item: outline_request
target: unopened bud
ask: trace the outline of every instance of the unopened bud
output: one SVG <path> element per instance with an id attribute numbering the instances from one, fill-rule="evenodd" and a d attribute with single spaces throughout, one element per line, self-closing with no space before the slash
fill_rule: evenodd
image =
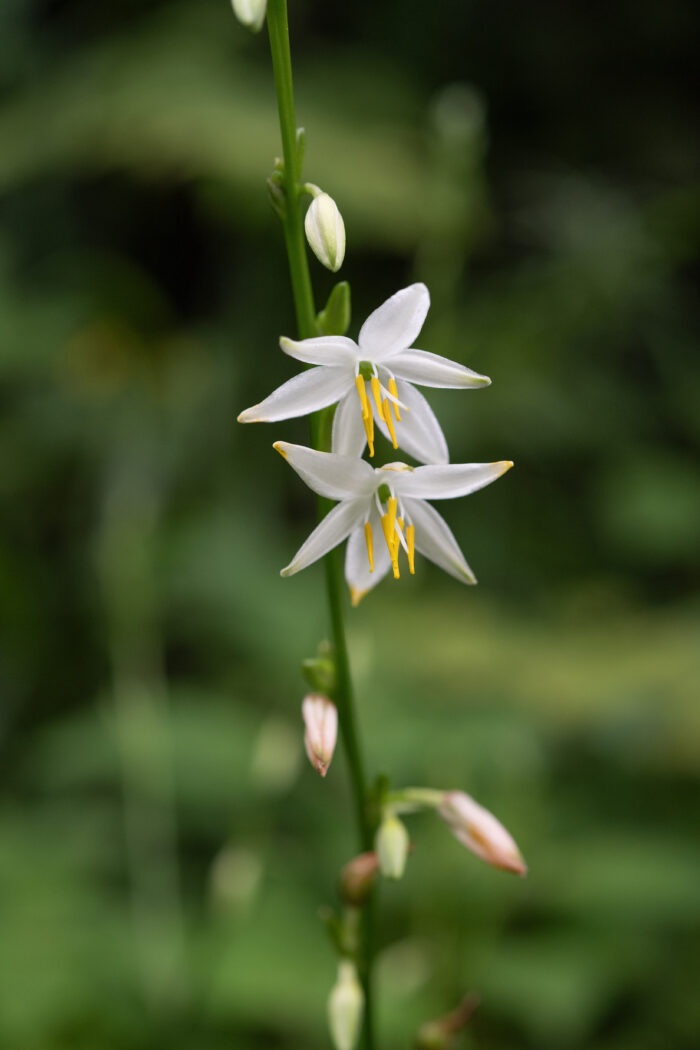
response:
<path id="1" fill-rule="evenodd" d="M 439 813 L 448 824 L 456 838 L 472 852 L 492 866 L 524 876 L 527 872 L 527 867 L 512 837 L 496 817 L 465 793 L 458 791 L 450 791 L 445 793 L 438 809 Z"/>
<path id="2" fill-rule="evenodd" d="M 371 894 L 379 867 L 379 861 L 376 853 L 371 851 L 360 854 L 347 863 L 340 871 L 340 892 L 344 903 L 358 907 L 362 906 L 367 900 Z"/>
<path id="3" fill-rule="evenodd" d="M 337 679 L 334 660 L 331 654 L 321 654 L 316 657 L 303 660 L 301 668 L 302 673 L 307 683 L 314 692 L 333 693 L 336 687 Z"/>
<path id="4" fill-rule="evenodd" d="M 380 871 L 385 878 L 399 879 L 403 876 L 410 845 L 409 835 L 404 824 L 392 813 L 387 813 L 382 821 L 375 838 L 375 847 L 378 858 Z"/>
<path id="5" fill-rule="evenodd" d="M 266 12 L 267 0 L 232 0 L 233 11 L 240 22 L 254 32 L 258 32 L 261 28 L 265 18 Z"/>
<path id="6" fill-rule="evenodd" d="M 336 1050 L 354 1050 L 358 1040 L 364 1007 L 364 995 L 354 964 L 346 959 L 342 959 L 339 964 L 337 981 L 330 993 L 328 1004 L 328 1018 L 331 1035 Z"/>
<path id="7" fill-rule="evenodd" d="M 343 220 L 335 201 L 327 194 L 322 192 L 316 195 L 308 209 L 305 218 L 305 232 L 310 247 L 321 264 L 334 273 L 339 269 L 344 259 L 346 239 Z"/>
<path id="8" fill-rule="evenodd" d="M 320 694 L 309 694 L 304 699 L 302 705 L 302 714 L 305 726 L 304 742 L 307 755 L 312 765 L 321 776 L 325 777 L 334 752 L 337 736 L 338 715 L 335 705 L 326 697 Z"/>

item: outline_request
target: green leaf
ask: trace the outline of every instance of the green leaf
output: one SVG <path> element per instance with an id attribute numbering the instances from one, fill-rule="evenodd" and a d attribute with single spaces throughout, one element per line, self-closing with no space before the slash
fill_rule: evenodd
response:
<path id="1" fill-rule="evenodd" d="M 345 335 L 349 327 L 351 318 L 351 300 L 350 285 L 346 280 L 335 285 L 329 297 L 325 307 L 317 316 L 317 324 L 321 335 Z"/>

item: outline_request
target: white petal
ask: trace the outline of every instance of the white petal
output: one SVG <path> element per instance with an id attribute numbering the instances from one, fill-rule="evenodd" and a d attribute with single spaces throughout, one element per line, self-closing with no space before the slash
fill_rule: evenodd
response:
<path id="1" fill-rule="evenodd" d="M 344 540 L 363 519 L 367 511 L 367 499 L 354 499 L 341 502 L 329 512 L 314 530 L 297 552 L 290 564 L 281 571 L 281 576 L 289 576 L 301 570 L 319 559 Z"/>
<path id="2" fill-rule="evenodd" d="M 468 495 L 490 484 L 510 469 L 513 465 L 512 461 L 498 461 L 500 462 L 477 464 L 447 464 L 423 466 L 401 475 L 400 493 L 410 497 L 421 499 L 436 499 L 453 498 Z"/>
<path id="3" fill-rule="evenodd" d="M 332 435 L 332 453 L 359 458 L 363 454 L 366 444 L 366 435 L 362 419 L 361 403 L 354 389 L 342 399 L 337 406 L 333 422 Z"/>
<path id="4" fill-rule="evenodd" d="M 423 386 L 453 388 L 476 388 L 488 386 L 491 382 L 490 378 L 479 374 L 458 363 L 439 355 L 417 349 L 410 348 L 392 356 L 391 369 L 395 376 Z"/>
<path id="5" fill-rule="evenodd" d="M 243 411 L 238 417 L 238 422 L 244 423 L 257 422 L 269 422 L 296 417 L 311 413 L 334 403 L 353 385 L 353 378 L 346 368 L 336 367 L 317 367 L 303 372 L 281 385 L 262 402 Z"/>
<path id="6" fill-rule="evenodd" d="M 451 531 L 442 517 L 428 504 L 420 500 L 403 499 L 405 510 L 415 527 L 415 549 L 448 573 L 464 583 L 475 584 L 476 580 L 461 551 Z"/>
<path id="7" fill-rule="evenodd" d="M 298 360 L 308 364 L 328 366 L 337 365 L 354 366 L 359 357 L 359 349 L 353 340 L 343 336 L 324 336 L 295 341 L 283 336 L 280 340 L 279 344 L 284 353 Z"/>
<path id="8" fill-rule="evenodd" d="M 364 595 L 385 577 L 391 567 L 390 557 L 384 538 L 380 520 L 375 509 L 370 517 L 373 536 L 374 571 L 370 573 L 367 549 L 363 525 L 354 530 L 349 537 L 346 553 L 345 568 L 345 576 L 350 592 L 352 605 L 357 605 Z"/>
<path id="9" fill-rule="evenodd" d="M 279 440 L 273 446 L 289 463 L 296 472 L 311 489 L 320 495 L 335 500 L 353 499 L 362 496 L 366 501 L 375 488 L 374 470 L 367 462 L 355 457 L 327 453 Z"/>
<path id="10" fill-rule="evenodd" d="M 436 417 L 424 396 L 409 383 L 399 380 L 397 384 L 398 398 L 410 411 L 401 410 L 401 420 L 393 422 L 398 445 L 416 459 L 424 463 L 448 463 L 449 455 L 446 440 Z M 379 427 L 385 437 L 389 437 L 386 425 L 383 421 L 378 421 Z"/>
<path id="11" fill-rule="evenodd" d="M 421 329 L 430 306 L 430 299 L 427 287 L 421 283 L 416 283 L 394 294 L 369 316 L 361 328 L 358 343 L 361 351 L 372 361 L 379 361 L 411 346 Z"/>

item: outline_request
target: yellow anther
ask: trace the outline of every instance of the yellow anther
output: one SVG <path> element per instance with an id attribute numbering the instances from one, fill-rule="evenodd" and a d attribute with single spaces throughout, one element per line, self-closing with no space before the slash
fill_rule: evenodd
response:
<path id="1" fill-rule="evenodd" d="M 369 449 L 370 458 L 374 456 L 374 426 L 373 415 L 368 401 L 367 400 L 368 414 L 362 418 L 365 428 Z"/>
<path id="2" fill-rule="evenodd" d="M 404 524 L 404 520 L 400 515 L 397 519 L 399 526 L 400 529 L 403 530 Z"/>
<path id="3" fill-rule="evenodd" d="M 391 438 L 394 450 L 398 448 L 394 426 L 393 418 L 391 412 L 390 403 L 388 399 L 385 399 L 383 403 L 383 417 L 387 425 Z"/>
<path id="4" fill-rule="evenodd" d="M 415 528 L 413 524 L 409 524 L 406 529 L 405 535 L 408 548 L 408 558 L 410 574 L 415 574 L 414 564 L 415 542 Z"/>
<path id="5" fill-rule="evenodd" d="M 390 522 L 390 526 L 392 535 L 395 535 L 395 526 L 397 515 L 397 497 L 390 497 L 387 502 L 387 509 Z M 398 544 L 398 540 L 396 537 L 396 541 Z"/>
<path id="6" fill-rule="evenodd" d="M 358 374 L 355 378 L 355 383 L 361 405 L 362 413 L 362 420 L 364 425 L 369 451 L 370 458 L 374 456 L 374 427 L 372 411 L 366 392 L 364 378 Z"/>
<path id="7" fill-rule="evenodd" d="M 355 383 L 362 409 L 363 420 L 369 413 L 369 408 L 364 381 L 362 376 L 358 374 L 355 378 Z"/>
<path id="8" fill-rule="evenodd" d="M 381 389 L 379 380 L 377 376 L 373 375 L 371 378 L 371 388 L 380 418 L 383 416 L 383 413 L 381 397 Z"/>
<path id="9" fill-rule="evenodd" d="M 385 539 L 391 560 L 394 578 L 398 579 L 400 575 L 398 563 L 398 538 L 395 531 L 395 512 L 393 516 L 390 508 L 387 513 L 382 516 L 381 521 Z"/>
<path id="10" fill-rule="evenodd" d="M 368 556 L 370 571 L 372 573 L 374 569 L 373 554 L 373 536 L 370 522 L 368 520 L 364 526 L 364 530 Z"/>
<path id="11" fill-rule="evenodd" d="M 388 390 L 391 395 L 398 400 L 398 394 L 395 379 L 391 377 L 388 383 Z M 401 418 L 398 404 L 393 401 L 393 407 L 397 422 L 401 420 Z"/>

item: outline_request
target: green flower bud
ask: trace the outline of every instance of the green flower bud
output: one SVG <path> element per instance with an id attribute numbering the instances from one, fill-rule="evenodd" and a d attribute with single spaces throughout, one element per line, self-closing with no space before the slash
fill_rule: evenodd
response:
<path id="1" fill-rule="evenodd" d="M 375 840 L 375 849 L 378 857 L 380 871 L 385 878 L 400 879 L 403 875 L 410 845 L 410 839 L 404 824 L 390 811 L 385 816 L 377 832 Z"/>

